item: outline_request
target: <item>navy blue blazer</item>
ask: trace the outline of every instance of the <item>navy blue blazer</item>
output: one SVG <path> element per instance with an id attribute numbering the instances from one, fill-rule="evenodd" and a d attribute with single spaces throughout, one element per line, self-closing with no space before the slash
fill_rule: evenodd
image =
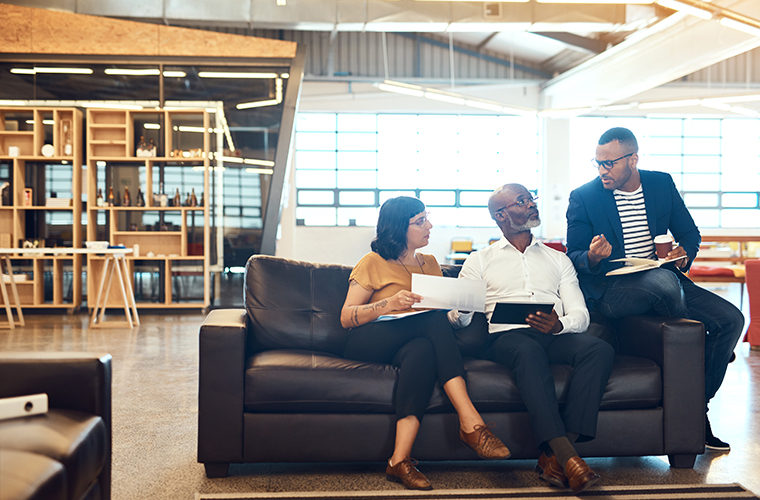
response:
<path id="1" fill-rule="evenodd" d="M 570 194 L 567 215 L 567 253 L 576 268 L 581 288 L 587 301 L 597 300 L 603 293 L 606 286 L 606 273 L 621 266 L 621 263 L 613 263 L 609 261 L 625 257 L 624 251 L 623 232 L 613 192 L 605 189 L 599 177 L 574 190 Z M 683 247 L 689 258 L 687 265 L 683 270 L 687 270 L 698 252 L 701 236 L 670 175 L 662 172 L 639 170 L 645 201 L 648 225 L 653 238 L 658 235 L 666 234 L 669 230 L 679 245 Z M 612 253 L 607 259 L 603 259 L 594 269 L 589 269 L 588 251 L 592 238 L 602 233 L 612 246 Z"/>

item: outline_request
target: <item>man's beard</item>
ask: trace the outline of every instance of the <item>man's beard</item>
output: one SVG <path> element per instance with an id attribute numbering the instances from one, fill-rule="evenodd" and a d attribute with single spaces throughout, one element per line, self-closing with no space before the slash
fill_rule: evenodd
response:
<path id="1" fill-rule="evenodd" d="M 515 224 L 512 219 L 510 215 L 505 210 L 504 214 L 505 213 L 510 224 L 510 226 L 514 231 L 521 232 L 528 231 L 533 228 L 538 227 L 541 223 L 540 217 L 538 216 L 534 219 L 529 219 L 525 224 L 519 225 Z"/>

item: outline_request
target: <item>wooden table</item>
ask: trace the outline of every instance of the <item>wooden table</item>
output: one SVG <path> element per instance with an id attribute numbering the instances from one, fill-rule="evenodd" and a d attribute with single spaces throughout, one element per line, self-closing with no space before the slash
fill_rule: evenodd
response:
<path id="1" fill-rule="evenodd" d="M 140 324 L 126 259 L 126 254 L 133 252 L 132 248 L 113 248 L 109 249 L 81 248 L 0 248 L 0 271 L 2 271 L 2 264 L 4 260 L 6 272 L 13 277 L 13 271 L 10 256 L 39 255 L 59 255 L 96 254 L 105 256 L 105 264 L 101 281 L 95 300 L 89 325 L 93 328 L 124 326 L 132 327 Z M 118 274 L 126 322 L 104 321 L 105 311 L 114 271 Z M 4 278 L 0 286 L 8 321 L 8 327 L 14 329 L 16 325 L 21 326 L 25 325 L 15 280 L 10 278 L 11 289 L 19 321 L 14 321 L 11 304 Z"/>

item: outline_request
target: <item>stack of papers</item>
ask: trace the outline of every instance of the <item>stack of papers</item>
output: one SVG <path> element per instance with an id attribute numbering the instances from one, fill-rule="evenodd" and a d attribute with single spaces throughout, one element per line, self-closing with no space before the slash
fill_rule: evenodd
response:
<path id="1" fill-rule="evenodd" d="M 72 199 L 68 198 L 46 198 L 46 207 L 61 208 L 66 208 L 72 206 Z"/>

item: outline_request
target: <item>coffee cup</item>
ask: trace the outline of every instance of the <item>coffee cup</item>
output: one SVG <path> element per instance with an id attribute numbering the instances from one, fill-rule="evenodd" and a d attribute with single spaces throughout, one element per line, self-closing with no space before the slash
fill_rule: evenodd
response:
<path id="1" fill-rule="evenodd" d="M 672 250 L 673 246 L 673 240 L 672 236 L 668 235 L 659 235 L 654 238 L 654 242 L 656 249 L 656 253 L 659 259 L 665 259 Z"/>

